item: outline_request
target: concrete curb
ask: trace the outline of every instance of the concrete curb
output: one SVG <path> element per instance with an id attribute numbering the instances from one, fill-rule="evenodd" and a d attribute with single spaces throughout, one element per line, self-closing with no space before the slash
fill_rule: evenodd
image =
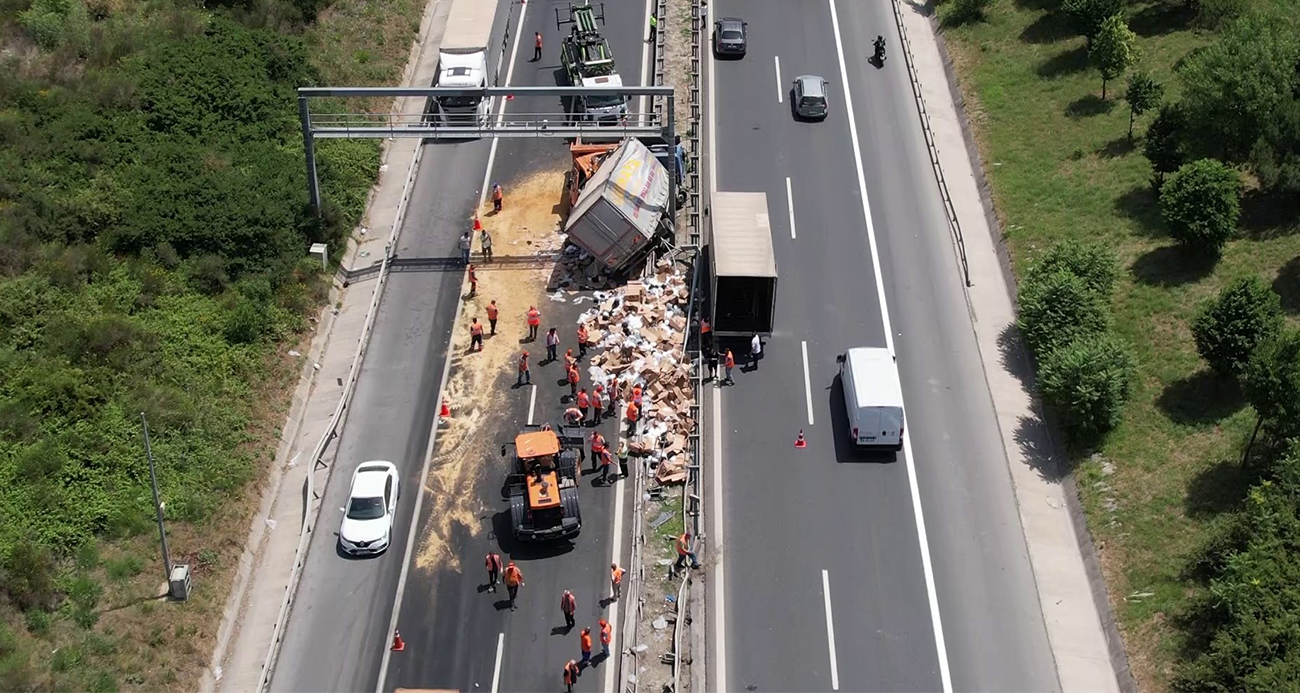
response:
<path id="1" fill-rule="evenodd" d="M 1063 461 L 1066 457 L 1055 422 L 1035 396 L 1031 404 L 1044 423 L 1052 451 L 1051 457 L 1062 482 L 1067 509 L 1091 590 L 1091 597 L 1102 622 L 1107 647 L 1120 690 L 1126 693 L 1138 693 L 1124 646 L 1109 599 L 1097 552 L 1086 522 L 1075 481 Z M 948 86 L 958 118 L 967 156 L 973 172 L 1008 298 L 1014 309 L 1016 305 L 1016 280 L 986 173 L 965 107 L 964 98 L 944 35 L 943 28 L 937 18 L 932 1 L 923 4 L 908 2 L 926 16 L 933 29 Z M 1015 357 L 1026 365 L 1028 372 L 1036 378 L 1036 363 L 1031 355 L 1017 343 Z"/>

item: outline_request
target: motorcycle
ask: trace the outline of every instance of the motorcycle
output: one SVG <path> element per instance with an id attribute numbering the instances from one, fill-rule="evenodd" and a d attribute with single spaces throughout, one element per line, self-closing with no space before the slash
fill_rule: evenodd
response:
<path id="1" fill-rule="evenodd" d="M 885 58 L 885 41 L 882 36 L 878 36 L 873 44 L 875 51 L 873 59 L 878 64 L 883 65 Z"/>

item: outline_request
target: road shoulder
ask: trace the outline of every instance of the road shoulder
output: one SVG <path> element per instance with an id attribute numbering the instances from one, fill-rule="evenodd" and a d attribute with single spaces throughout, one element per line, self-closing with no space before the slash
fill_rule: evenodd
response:
<path id="1" fill-rule="evenodd" d="M 1072 478 L 1062 474 L 1060 453 L 1032 396 L 1033 368 L 1014 331 L 1013 278 L 988 189 L 964 114 L 958 112 L 960 94 L 941 34 L 933 19 L 932 4 L 897 4 L 900 27 L 906 34 L 937 154 L 964 240 L 971 282 L 967 292 L 975 331 L 1006 452 L 1039 597 L 1062 691 L 1134 691 L 1123 646 L 1114 622 L 1092 542 L 1083 520 Z"/>

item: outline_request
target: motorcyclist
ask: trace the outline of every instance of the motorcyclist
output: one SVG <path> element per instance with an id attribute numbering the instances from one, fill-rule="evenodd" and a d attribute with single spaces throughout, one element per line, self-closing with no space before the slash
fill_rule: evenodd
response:
<path id="1" fill-rule="evenodd" d="M 885 53 L 885 40 L 882 36 L 878 35 L 873 43 L 875 51 L 875 56 L 879 58 L 883 57 Z"/>

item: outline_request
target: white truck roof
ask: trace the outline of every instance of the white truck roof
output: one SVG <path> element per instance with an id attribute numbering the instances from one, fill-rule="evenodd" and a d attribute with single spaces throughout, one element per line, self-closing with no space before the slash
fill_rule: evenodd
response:
<path id="1" fill-rule="evenodd" d="M 463 54 L 441 54 L 438 67 L 439 73 L 437 84 L 441 87 L 467 87 L 474 88 L 482 86 L 486 70 L 486 57 L 485 53 Z"/>
<path id="2" fill-rule="evenodd" d="M 710 253 L 713 257 L 715 275 L 721 277 L 777 277 L 777 272 L 769 219 L 766 194 L 759 192 L 715 192 L 711 200 L 712 238 Z"/>
<path id="3" fill-rule="evenodd" d="M 580 86 L 587 87 L 621 88 L 623 85 L 620 75 L 616 74 L 607 75 L 584 78 Z"/>
<path id="4" fill-rule="evenodd" d="M 494 0 L 454 0 L 447 20 L 439 52 L 445 54 L 485 52 L 489 44 L 498 3 Z"/>
<path id="5" fill-rule="evenodd" d="M 888 349 L 875 347 L 859 347 L 849 349 L 846 354 L 846 364 L 853 372 L 854 395 L 859 406 L 893 406 L 902 407 L 903 400 L 896 362 Z"/>

